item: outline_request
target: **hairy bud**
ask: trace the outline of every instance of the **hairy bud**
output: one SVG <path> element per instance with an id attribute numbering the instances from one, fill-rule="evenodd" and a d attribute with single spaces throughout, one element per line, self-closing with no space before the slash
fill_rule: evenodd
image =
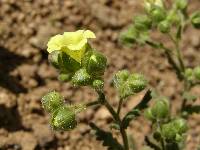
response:
<path id="1" fill-rule="evenodd" d="M 148 119 L 152 121 L 156 120 L 155 119 L 155 117 L 153 116 L 151 108 L 147 108 L 144 112 L 144 116 Z"/>
<path id="2" fill-rule="evenodd" d="M 156 102 L 151 109 L 152 113 L 153 116 L 158 119 L 162 119 L 168 116 L 169 112 L 169 104 L 168 100 L 164 99 L 160 99 L 156 101 Z"/>
<path id="3" fill-rule="evenodd" d="M 146 15 L 139 15 L 141 16 L 136 16 L 134 19 L 134 24 L 136 29 L 140 31 L 145 31 L 151 28 L 152 22 L 150 18 Z"/>
<path id="4" fill-rule="evenodd" d="M 91 84 L 92 80 L 92 78 L 88 73 L 85 68 L 83 68 L 81 69 L 76 72 L 75 73 L 72 78 L 72 82 L 74 85 L 81 86 L 85 86 Z"/>
<path id="5" fill-rule="evenodd" d="M 160 32 L 164 33 L 168 33 L 170 31 L 171 25 L 169 21 L 167 20 L 163 20 L 165 21 L 160 22 L 158 26 L 158 27 L 160 31 Z"/>
<path id="6" fill-rule="evenodd" d="M 88 51 L 84 57 L 82 63 L 82 64 L 86 69 L 89 74 L 95 76 L 102 76 L 104 74 L 107 63 L 107 60 L 105 56 L 100 53 L 96 51 Z"/>
<path id="7" fill-rule="evenodd" d="M 165 20 L 165 19 L 167 15 L 165 10 L 164 9 L 164 8 L 156 6 L 155 6 L 151 9 L 150 14 L 152 18 L 153 22 L 158 23 L 164 20 Z"/>
<path id="8" fill-rule="evenodd" d="M 187 8 L 188 4 L 188 0 L 176 0 L 176 5 L 177 9 L 183 10 Z"/>
<path id="9" fill-rule="evenodd" d="M 50 92 L 44 96 L 43 97 L 41 101 L 42 103 L 43 108 L 48 112 L 52 113 L 53 112 L 57 109 L 63 105 L 64 105 L 64 100 L 62 96 L 57 92 L 53 91 L 54 92 Z"/>
<path id="10" fill-rule="evenodd" d="M 185 72 L 185 76 L 187 79 L 188 80 L 192 81 L 193 79 L 193 69 L 189 68 L 186 68 Z"/>
<path id="11" fill-rule="evenodd" d="M 55 130 L 67 130 L 65 131 L 73 129 L 77 126 L 76 115 L 74 109 L 73 109 L 70 107 L 62 106 L 64 107 L 60 107 L 57 111 L 52 114 L 51 123 L 52 128 Z"/>
<path id="12" fill-rule="evenodd" d="M 104 82 L 102 80 L 96 79 L 98 80 L 94 80 L 92 84 L 93 88 L 97 91 L 103 91 L 104 86 Z"/>

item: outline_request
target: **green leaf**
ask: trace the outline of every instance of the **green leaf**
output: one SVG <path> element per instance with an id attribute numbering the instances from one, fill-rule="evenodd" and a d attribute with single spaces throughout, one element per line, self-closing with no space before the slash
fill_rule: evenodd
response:
<path id="1" fill-rule="evenodd" d="M 161 150 L 160 146 L 159 148 L 159 143 L 155 140 L 154 139 L 152 136 L 145 136 L 145 141 L 147 145 L 155 150 Z"/>
<path id="2" fill-rule="evenodd" d="M 103 146 L 107 147 L 108 150 L 123 150 L 123 148 L 121 144 L 119 143 L 118 142 L 112 135 L 111 133 L 103 130 L 98 127 L 93 123 L 90 123 L 90 127 L 94 130 L 95 130 L 96 139 L 103 142 Z"/>
<path id="3" fill-rule="evenodd" d="M 188 105 L 184 108 L 183 112 L 184 111 L 188 113 L 188 114 L 199 113 L 200 113 L 200 105 L 194 105 L 196 106 Z"/>
<path id="4" fill-rule="evenodd" d="M 148 90 L 139 104 L 137 105 L 130 111 L 126 114 L 122 121 L 122 125 L 125 130 L 129 125 L 130 122 L 138 116 L 140 115 L 140 111 L 146 108 L 147 108 L 147 103 L 151 100 L 152 96 L 151 98 L 151 92 L 152 91 Z"/>

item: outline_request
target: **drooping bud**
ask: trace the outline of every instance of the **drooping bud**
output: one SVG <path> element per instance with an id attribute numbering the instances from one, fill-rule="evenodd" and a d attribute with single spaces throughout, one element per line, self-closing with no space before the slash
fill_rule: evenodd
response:
<path id="1" fill-rule="evenodd" d="M 194 69 L 194 75 L 197 80 L 200 80 L 200 66 L 196 67 Z"/>
<path id="2" fill-rule="evenodd" d="M 54 91 L 52 92 L 50 92 L 43 97 L 41 101 L 42 103 L 43 108 L 48 112 L 52 113 L 53 112 L 60 107 L 64 105 L 64 100 L 63 98 L 58 92 Z"/>
<path id="3" fill-rule="evenodd" d="M 92 85 L 95 90 L 99 92 L 102 91 L 103 91 L 104 86 L 104 82 L 101 80 L 97 79 L 93 81 Z"/>
<path id="4" fill-rule="evenodd" d="M 167 99 L 164 98 L 162 99 L 157 100 L 155 104 L 153 105 L 152 110 L 151 108 L 152 114 L 153 116 L 158 119 L 163 119 L 168 116 L 169 112 L 169 103 Z"/>
<path id="5" fill-rule="evenodd" d="M 77 125 L 76 116 L 74 109 L 70 107 L 64 106 L 62 107 L 60 107 L 57 111 L 52 114 L 51 119 L 51 125 L 54 130 L 61 130 L 66 131 L 74 129 Z"/>
<path id="6" fill-rule="evenodd" d="M 188 0 L 176 0 L 176 5 L 177 9 L 183 10 L 187 8 L 188 4 Z"/>
<path id="7" fill-rule="evenodd" d="M 152 22 L 150 18 L 146 15 L 139 15 L 141 16 L 136 16 L 134 19 L 134 24 L 136 29 L 140 31 L 145 31 L 151 28 Z"/>
<path id="8" fill-rule="evenodd" d="M 165 21 L 160 22 L 158 26 L 158 27 L 160 31 L 160 32 L 164 33 L 168 33 L 170 31 L 171 25 L 169 21 L 167 20 L 163 20 Z"/>
<path id="9" fill-rule="evenodd" d="M 92 50 L 93 51 L 88 51 L 85 55 L 83 59 L 82 64 L 86 69 L 89 74 L 95 76 L 102 76 L 104 74 L 107 63 L 107 60 L 105 56 L 99 52 Z"/>
<path id="10" fill-rule="evenodd" d="M 75 73 L 72 78 L 72 83 L 77 86 L 85 86 L 91 84 L 92 80 L 92 78 L 87 72 L 85 68 L 81 68 L 83 69 L 80 69 L 76 72 Z"/>
<path id="11" fill-rule="evenodd" d="M 165 19 L 167 15 L 165 9 L 161 7 L 155 6 L 150 10 L 150 14 L 152 18 L 153 22 L 157 23 L 156 24 L 164 20 L 165 20 Z"/>
<path id="12" fill-rule="evenodd" d="M 198 12 L 195 12 L 192 14 L 191 21 L 192 24 L 195 28 L 200 29 L 200 11 L 196 11 Z"/>

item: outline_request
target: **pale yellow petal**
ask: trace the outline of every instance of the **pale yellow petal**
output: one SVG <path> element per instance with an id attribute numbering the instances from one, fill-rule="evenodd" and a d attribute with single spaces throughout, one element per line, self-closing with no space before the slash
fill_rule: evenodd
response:
<path id="1" fill-rule="evenodd" d="M 47 50 L 50 54 L 51 52 L 57 50 L 61 50 L 61 49 L 65 44 L 63 37 L 63 35 L 56 35 L 51 38 L 50 39 L 48 43 L 47 44 L 47 48 L 48 46 Z"/>
<path id="2" fill-rule="evenodd" d="M 95 34 L 91 31 L 90 30 L 86 30 L 85 32 L 84 30 L 83 37 L 86 38 L 96 38 Z"/>
<path id="3" fill-rule="evenodd" d="M 68 45 L 71 44 L 75 44 L 79 43 L 82 39 L 83 38 L 83 34 L 84 30 L 79 30 L 75 32 L 64 32 L 64 34 L 63 34 L 65 39 L 65 43 Z"/>

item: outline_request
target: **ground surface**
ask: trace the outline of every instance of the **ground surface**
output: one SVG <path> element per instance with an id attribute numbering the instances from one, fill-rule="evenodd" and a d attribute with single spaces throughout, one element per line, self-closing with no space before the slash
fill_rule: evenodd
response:
<path id="1" fill-rule="evenodd" d="M 121 69 L 127 69 L 145 74 L 151 85 L 164 95 L 170 97 L 175 107 L 179 107 L 180 101 L 179 95 L 182 85 L 176 80 L 175 75 L 167 62 L 160 53 L 147 47 L 137 48 L 139 47 L 127 48 L 118 43 L 118 35 L 131 21 L 133 15 L 140 10 L 140 1 L 130 0 L 0 0 L 0 149 L 5 150 L 18 150 L 20 149 L 27 150 L 101 150 L 106 149 L 96 140 L 87 124 L 91 121 L 95 122 L 100 126 L 107 129 L 106 122 L 110 122 L 110 115 L 104 108 L 90 109 L 79 115 L 79 124 L 78 128 L 70 132 L 53 132 L 48 125 L 48 116 L 41 107 L 40 101 L 42 96 L 49 91 L 56 90 L 62 93 L 67 102 L 74 103 L 82 101 L 92 101 L 96 96 L 93 90 L 86 88 L 74 88 L 68 83 L 61 83 L 57 81 L 57 71 L 50 66 L 47 60 L 46 44 L 48 39 L 51 35 L 65 31 L 73 31 L 77 29 L 90 29 L 96 33 L 97 39 L 93 41 L 94 47 L 105 54 L 108 59 L 108 69 L 105 74 L 107 96 L 113 98 L 109 100 L 113 105 L 117 105 L 117 97 L 115 91 L 110 85 L 114 72 Z M 183 52 L 187 65 L 192 67 L 200 63 L 200 32 L 189 27 L 186 32 L 183 44 Z M 196 150 L 198 144 L 200 144 L 200 115 L 194 114 L 189 119 L 190 130 L 188 131 L 187 146 L 186 150 Z M 136 140 L 136 146 L 140 149 L 143 143 L 144 134 L 149 132 L 149 122 L 140 117 L 134 123 L 133 121 L 127 132 Z M 131 106 L 135 105 L 135 101 L 142 97 L 143 93 L 131 98 L 124 107 L 131 110 Z M 200 8 L 200 4 L 199 0 L 193 0 L 189 10 L 195 10 Z M 198 87 L 192 90 L 200 95 Z M 161 39 L 165 42 L 168 43 L 168 39 Z M 196 101 L 199 103 L 200 99 Z"/>

